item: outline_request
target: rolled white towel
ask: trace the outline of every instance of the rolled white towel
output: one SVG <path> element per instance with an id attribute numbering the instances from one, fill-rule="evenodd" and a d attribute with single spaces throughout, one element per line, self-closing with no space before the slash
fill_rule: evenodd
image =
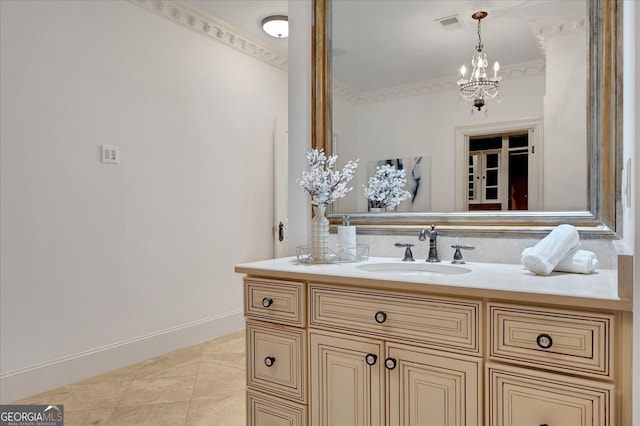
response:
<path id="1" fill-rule="evenodd" d="M 544 275 L 549 275 L 562 259 L 579 246 L 579 235 L 575 227 L 567 224 L 563 224 L 558 226 L 547 236 L 535 245 L 525 252 L 523 252 L 521 260 L 524 267 L 535 274 Z"/>
<path id="2" fill-rule="evenodd" d="M 596 254 L 590 251 L 575 249 L 566 256 L 558 263 L 554 269 L 554 271 L 574 273 L 589 274 L 593 273 L 597 269 L 599 262 Z M 533 248 L 531 247 L 523 249 L 522 256 L 523 256 L 529 252 Z"/>
<path id="3" fill-rule="evenodd" d="M 570 253 L 562 259 L 553 270 L 557 271 L 586 274 L 590 274 L 594 272 L 597 267 L 599 262 L 597 256 L 593 252 L 585 250 L 575 250 L 574 252 Z"/>

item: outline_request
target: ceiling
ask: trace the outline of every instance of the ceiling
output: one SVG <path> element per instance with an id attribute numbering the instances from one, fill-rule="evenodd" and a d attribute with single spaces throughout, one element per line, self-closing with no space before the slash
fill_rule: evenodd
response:
<path id="1" fill-rule="evenodd" d="M 482 21 L 482 41 L 490 62 L 499 61 L 502 67 L 542 59 L 544 55 L 537 40 L 533 24 L 546 23 L 585 13 L 587 2 L 576 0 L 341 0 L 333 0 L 333 29 L 332 39 L 334 51 L 341 54 L 333 57 L 333 77 L 360 92 L 364 92 L 439 78 L 454 76 L 463 63 L 468 67 L 477 41 L 477 22 L 470 17 L 477 10 L 487 11 L 489 16 Z M 288 0 L 187 0 L 188 4 L 233 26 L 284 54 L 287 54 L 287 39 L 278 39 L 268 36 L 262 31 L 260 23 L 267 15 L 288 14 Z M 456 30 L 444 29 L 436 19 L 458 15 L 461 25 Z"/>
<path id="2" fill-rule="evenodd" d="M 262 31 L 261 22 L 265 17 L 273 15 L 288 15 L 288 0 L 186 0 L 185 3 L 209 15 L 213 16 L 238 29 L 243 33 L 250 35 L 251 37 L 284 54 L 287 53 L 288 42 L 286 38 L 282 39 L 273 38 Z"/>

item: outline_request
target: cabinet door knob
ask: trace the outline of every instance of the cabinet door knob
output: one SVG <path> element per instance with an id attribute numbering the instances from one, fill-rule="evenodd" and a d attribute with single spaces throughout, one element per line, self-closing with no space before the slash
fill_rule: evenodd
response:
<path id="1" fill-rule="evenodd" d="M 385 361 L 385 367 L 389 370 L 393 370 L 396 366 L 396 359 L 392 358 L 387 358 Z"/>
<path id="2" fill-rule="evenodd" d="M 375 313 L 375 320 L 376 322 L 381 324 L 385 322 L 387 318 L 387 314 L 385 312 L 379 311 Z"/>
<path id="3" fill-rule="evenodd" d="M 366 363 L 371 366 L 375 365 L 377 361 L 377 355 L 373 354 L 367 354 L 365 358 Z"/>
<path id="4" fill-rule="evenodd" d="M 544 349 L 549 349 L 553 345 L 553 341 L 551 337 L 547 334 L 541 334 L 537 337 L 536 341 L 539 347 L 543 348 Z"/>
<path id="5" fill-rule="evenodd" d="M 275 357 L 269 356 L 267 356 L 264 360 L 265 365 L 268 367 L 269 367 L 273 366 L 276 360 L 275 361 Z"/>
<path id="6" fill-rule="evenodd" d="M 264 308 L 268 308 L 269 307 L 273 304 L 273 300 L 270 298 L 266 297 L 262 299 L 262 305 Z"/>

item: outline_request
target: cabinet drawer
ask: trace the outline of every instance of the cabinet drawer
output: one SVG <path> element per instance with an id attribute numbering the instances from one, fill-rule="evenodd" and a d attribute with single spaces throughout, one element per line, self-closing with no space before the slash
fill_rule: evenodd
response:
<path id="1" fill-rule="evenodd" d="M 306 331 L 299 329 L 263 323 L 247 322 L 247 374 L 248 386 L 265 391 L 270 394 L 293 399 L 302 402 L 306 402 Z"/>
<path id="2" fill-rule="evenodd" d="M 305 287 L 303 283 L 272 280 L 264 280 L 252 278 L 245 278 L 244 282 L 245 292 L 245 314 L 248 318 L 252 318 L 296 326 L 304 327 L 306 323 L 305 296 Z"/>
<path id="3" fill-rule="evenodd" d="M 590 376 L 613 378 L 611 352 L 614 321 L 614 315 L 555 309 L 539 309 L 512 305 L 488 304 L 490 358 L 510 361 L 528 366 L 534 365 L 563 372 L 569 371 Z"/>
<path id="4" fill-rule="evenodd" d="M 247 426 L 305 426 L 307 423 L 307 411 L 305 406 L 281 399 L 250 391 L 247 391 Z"/>
<path id="5" fill-rule="evenodd" d="M 472 300 L 411 295 L 393 292 L 354 290 L 312 284 L 310 288 L 310 321 L 312 325 L 356 332 L 389 340 L 423 343 L 431 347 L 476 354 L 480 354 L 479 330 L 481 302 Z"/>
<path id="6" fill-rule="evenodd" d="M 607 384 L 550 373 L 533 373 L 519 368 L 487 364 L 487 426 L 557 425 L 568 426 L 615 426 L 614 403 L 614 386 Z"/>

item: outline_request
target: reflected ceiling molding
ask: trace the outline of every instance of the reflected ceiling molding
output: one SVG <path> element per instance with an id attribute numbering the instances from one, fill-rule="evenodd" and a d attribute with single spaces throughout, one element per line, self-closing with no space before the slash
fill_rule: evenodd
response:
<path id="1" fill-rule="evenodd" d="M 141 7 L 146 10 L 222 43 L 255 58 L 282 70 L 287 71 L 288 67 L 288 58 L 238 29 L 212 16 L 191 7 L 181 1 L 155 0 L 129 0 L 129 2 Z"/>
<path id="2" fill-rule="evenodd" d="M 361 93 L 355 89 L 333 78 L 332 86 L 334 95 L 346 100 L 354 104 L 358 104 L 361 97 Z"/>
<path id="3" fill-rule="evenodd" d="M 586 31 L 586 14 L 578 14 L 572 16 L 533 22 L 529 24 L 530 29 L 538 44 L 538 46 L 542 54 L 546 56 L 546 44 L 548 39 L 564 36 L 577 33 L 581 33 Z"/>
<path id="4" fill-rule="evenodd" d="M 360 92 L 334 79 L 333 94 L 354 104 L 366 104 L 433 93 L 450 90 L 458 90 L 458 86 L 456 83 L 458 76 L 445 77 L 445 78 L 429 80 L 410 84 L 372 91 Z M 543 59 L 539 60 L 522 63 L 504 67 L 501 72 L 503 80 L 507 80 L 544 74 L 546 70 L 546 63 Z"/>

